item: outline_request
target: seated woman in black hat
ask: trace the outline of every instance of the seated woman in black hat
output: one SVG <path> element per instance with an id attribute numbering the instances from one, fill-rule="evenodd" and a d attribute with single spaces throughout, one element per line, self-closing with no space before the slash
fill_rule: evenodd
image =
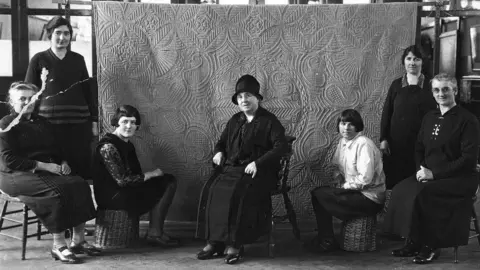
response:
<path id="1" fill-rule="evenodd" d="M 177 186 L 176 178 L 170 174 L 166 174 L 159 168 L 143 173 L 134 145 L 129 141 L 135 134 L 141 123 L 140 114 L 134 106 L 124 105 L 118 108 L 110 123 L 116 128 L 112 133 L 107 133 L 99 142 L 95 151 L 93 171 L 95 198 L 99 209 L 118 210 L 124 210 L 133 215 L 141 215 L 150 211 L 149 228 L 147 232 L 147 241 L 151 244 L 163 246 L 173 246 L 178 244 L 178 240 L 167 235 L 163 229 L 166 216 L 175 194 Z"/>
<path id="2" fill-rule="evenodd" d="M 197 255 L 197 259 L 204 260 L 222 256 L 226 249 L 225 264 L 235 264 L 243 257 L 243 245 L 251 243 L 269 231 L 270 225 L 271 204 L 270 191 L 276 186 L 281 156 L 287 152 L 287 145 L 284 128 L 275 115 L 260 106 L 260 102 L 263 98 L 259 93 L 260 86 L 256 78 L 250 75 L 244 75 L 237 81 L 235 92 L 231 101 L 241 109 L 229 120 L 215 147 L 213 161 L 216 168 L 214 173 L 204 186 L 200 198 L 197 227 L 197 238 L 207 239 L 207 245 Z"/>

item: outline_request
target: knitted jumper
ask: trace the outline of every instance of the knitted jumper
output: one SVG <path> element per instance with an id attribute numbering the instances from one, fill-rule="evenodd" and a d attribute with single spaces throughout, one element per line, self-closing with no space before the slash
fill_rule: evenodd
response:
<path id="1" fill-rule="evenodd" d="M 40 78 L 43 67 L 48 70 L 47 84 L 38 109 L 38 114 L 46 118 L 53 124 L 74 124 L 83 123 L 89 121 L 98 121 L 98 111 L 96 97 L 94 97 L 90 86 L 91 84 L 84 59 L 80 54 L 70 51 L 68 51 L 63 59 L 58 58 L 50 48 L 48 50 L 38 53 L 32 58 L 27 71 L 25 81 L 29 82 L 41 87 L 42 82 Z M 57 94 L 67 89 L 69 90 L 65 93 Z M 56 95 L 46 100 L 45 97 Z"/>

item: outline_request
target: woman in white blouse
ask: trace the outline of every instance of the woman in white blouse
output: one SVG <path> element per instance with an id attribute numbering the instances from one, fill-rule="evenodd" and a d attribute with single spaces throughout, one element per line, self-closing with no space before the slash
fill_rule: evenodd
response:
<path id="1" fill-rule="evenodd" d="M 332 215 L 342 220 L 368 216 L 373 216 L 382 209 L 385 197 L 385 178 L 380 151 L 370 139 L 360 133 L 364 127 L 363 121 L 358 111 L 351 109 L 343 111 L 337 121 L 338 132 L 341 136 L 332 163 L 336 167 L 333 175 L 335 187 L 322 186 L 311 191 L 313 208 L 317 219 L 318 235 L 305 245 L 309 250 L 320 252 L 331 251 L 337 249 L 338 245 L 335 241 L 332 225 Z"/>

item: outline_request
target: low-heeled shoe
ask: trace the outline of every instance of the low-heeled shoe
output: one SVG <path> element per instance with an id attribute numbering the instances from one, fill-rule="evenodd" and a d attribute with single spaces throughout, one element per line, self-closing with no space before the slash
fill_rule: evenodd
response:
<path id="1" fill-rule="evenodd" d="M 441 249 L 437 248 L 427 247 L 429 246 L 423 246 L 419 254 L 413 259 L 413 262 L 417 264 L 426 264 L 431 262 L 437 259 L 440 255 L 440 253 Z"/>
<path id="2" fill-rule="evenodd" d="M 101 250 L 85 241 L 82 242 L 78 244 L 75 244 L 72 240 L 70 247 L 70 251 L 74 253 L 75 254 L 86 254 L 90 256 L 97 256 L 101 254 Z"/>
<path id="3" fill-rule="evenodd" d="M 321 253 L 326 252 L 330 252 L 334 251 L 339 250 L 339 246 L 335 240 L 333 239 L 323 239 L 319 237 L 316 237 L 311 240 L 312 241 L 306 242 L 303 247 L 312 252 L 319 252 Z"/>
<path id="4" fill-rule="evenodd" d="M 161 236 L 146 236 L 146 240 L 148 244 L 155 246 L 170 247 L 174 247 L 179 245 L 180 243 L 178 240 L 174 239 L 165 239 Z"/>
<path id="5" fill-rule="evenodd" d="M 228 264 L 232 265 L 238 263 L 243 257 L 244 252 L 244 248 L 245 247 L 241 246 L 238 253 L 234 254 L 227 254 L 224 259 L 226 264 Z"/>
<path id="6" fill-rule="evenodd" d="M 216 244 L 218 245 L 214 245 L 213 248 L 207 251 L 203 250 L 197 253 L 197 259 L 201 260 L 205 260 L 217 258 L 224 256 L 225 245 L 221 244 Z"/>
<path id="7" fill-rule="evenodd" d="M 416 256 L 419 252 L 421 247 L 417 244 L 408 239 L 407 239 L 405 244 L 402 248 L 398 249 L 392 251 L 392 255 L 396 257 L 411 257 Z"/>
<path id="8" fill-rule="evenodd" d="M 69 250 L 66 246 L 63 246 L 59 248 L 53 248 L 51 251 L 51 255 L 54 260 L 55 258 L 55 261 L 59 260 L 63 263 L 70 264 L 76 264 L 81 262 L 75 255 L 75 254 L 70 251 Z M 68 252 L 63 252 L 66 251 Z"/>

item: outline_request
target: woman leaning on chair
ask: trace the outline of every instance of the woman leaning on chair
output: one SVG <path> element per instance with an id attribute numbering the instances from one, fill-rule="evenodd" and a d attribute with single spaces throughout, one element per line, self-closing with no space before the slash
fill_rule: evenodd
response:
<path id="1" fill-rule="evenodd" d="M 130 141 L 140 126 L 141 122 L 140 114 L 134 106 L 124 105 L 117 109 L 111 123 L 116 129 L 112 132 L 105 135 L 97 145 L 94 157 L 93 172 L 95 198 L 99 209 L 110 210 L 125 210 L 131 214 L 139 216 L 150 211 L 149 229 L 146 237 L 148 242 L 153 245 L 168 246 L 179 245 L 178 240 L 172 238 L 165 233 L 163 228 L 166 216 L 175 194 L 177 186 L 176 178 L 170 174 L 166 174 L 159 168 L 143 173 L 134 146 Z"/>
<path id="2" fill-rule="evenodd" d="M 18 123 L 9 131 L 0 133 L 0 190 L 13 197 L 17 197 L 31 209 L 53 236 L 53 247 L 50 253 L 54 259 L 66 263 L 77 263 L 81 261 L 74 254 L 86 253 L 90 255 L 97 255 L 100 251 L 85 241 L 84 236 L 85 222 L 96 217 L 90 189 L 86 181 L 80 177 L 72 174 L 69 166 L 63 157 L 62 149 L 56 146 L 57 141 L 53 134 L 51 124 L 44 118 L 33 113 L 35 103 L 28 103 L 38 90 L 35 85 L 21 82 L 12 84 L 8 92 L 8 103 L 11 107 L 11 114 L 0 119 L 0 126 L 3 130 L 16 118 L 25 106 L 27 106 Z M 63 231 L 73 227 L 73 235 L 71 244 L 68 248 Z"/>
<path id="3" fill-rule="evenodd" d="M 410 46 L 404 50 L 401 60 L 405 70 L 405 74 L 401 77 L 393 81 L 388 91 L 384 105 L 381 119 L 380 142 L 381 140 L 380 149 L 383 153 L 384 167 L 386 178 L 386 188 L 391 189 L 399 182 L 415 172 L 414 149 L 416 139 L 421 123 L 423 116 L 428 112 L 436 108 L 435 102 L 431 95 L 430 90 L 429 78 L 422 74 L 423 63 L 425 58 L 419 48 L 415 46 Z"/>
<path id="4" fill-rule="evenodd" d="M 478 186 L 478 180 L 476 170 L 480 133 L 479 123 L 475 116 L 456 104 L 455 97 L 458 91 L 456 79 L 445 74 L 439 74 L 432 79 L 432 93 L 440 108 L 425 115 L 420 130 L 416 145 L 416 160 L 417 172 L 402 181 L 393 189 L 384 224 L 385 231 L 397 234 L 407 238 L 405 246 L 392 252 L 393 256 L 404 257 L 415 257 L 412 262 L 420 264 L 428 263 L 439 257 L 441 247 L 453 247 L 468 244 L 469 229 L 472 207 L 472 199 Z"/>

